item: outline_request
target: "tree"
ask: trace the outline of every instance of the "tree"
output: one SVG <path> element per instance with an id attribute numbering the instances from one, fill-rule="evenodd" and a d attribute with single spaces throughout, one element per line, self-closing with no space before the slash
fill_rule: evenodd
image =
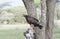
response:
<path id="1" fill-rule="evenodd" d="M 3 8 L 7 6 L 10 6 L 10 2 L 5 2 L 5 3 L 0 4 L 0 20 L 2 24 L 5 21 L 6 24 L 8 21 L 2 17 L 4 17 L 6 18 L 5 16 L 8 16 L 6 15 L 7 12 L 6 11 L 3 11 Z M 8 19 L 8 18 L 7 18 Z"/>
<path id="2" fill-rule="evenodd" d="M 54 16 L 54 12 L 55 4 L 56 0 L 41 0 L 41 18 L 40 22 L 42 26 L 43 24 L 43 29 L 39 29 L 38 27 L 34 27 L 36 38 L 37 39 L 52 39 L 52 32 L 53 26 Z M 36 18 L 37 17 L 36 14 L 36 9 L 34 4 L 34 0 L 23 0 L 23 2 L 27 10 L 28 15 L 32 16 Z"/>
<path id="3" fill-rule="evenodd" d="M 46 35 L 45 39 L 52 39 L 53 35 L 53 29 L 54 23 L 53 25 L 54 19 L 54 11 L 56 0 L 46 0 L 47 9 L 46 18 L 46 24 L 45 33 L 45 37 Z"/>
<path id="4" fill-rule="evenodd" d="M 54 19 L 54 11 L 56 0 L 41 0 L 41 22 L 44 27 L 43 30 L 46 30 L 45 31 L 45 39 L 52 39 L 53 35 L 53 29 L 54 23 L 53 25 Z M 44 31 L 43 32 L 44 35 Z M 45 18 L 45 19 L 44 20 L 44 18 Z M 46 29 L 44 29 L 44 28 L 45 28 Z"/>
<path id="5" fill-rule="evenodd" d="M 41 29 L 40 32 L 40 38 L 38 39 L 45 39 L 45 33 L 46 21 L 46 8 L 47 10 L 46 4 L 46 0 L 41 0 L 41 14 L 40 23 L 43 27 L 42 31 Z M 42 35 L 42 33 L 43 33 L 43 34 Z"/>

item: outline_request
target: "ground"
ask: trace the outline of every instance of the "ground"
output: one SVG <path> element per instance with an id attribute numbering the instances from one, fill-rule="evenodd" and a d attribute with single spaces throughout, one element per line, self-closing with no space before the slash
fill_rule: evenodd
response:
<path id="1" fill-rule="evenodd" d="M 15 24 L 9 25 L 11 24 L 7 25 L 3 24 L 5 25 L 0 25 L 0 39 L 25 39 L 24 34 L 23 36 L 23 32 L 25 32 L 27 28 L 31 27 L 27 24 Z"/>
<path id="2" fill-rule="evenodd" d="M 25 32 L 27 28 L 31 27 L 27 24 L 17 24 L 9 25 L 11 24 L 7 25 L 0 25 L 0 39 L 25 39 L 24 34 L 23 36 L 23 32 Z M 53 35 L 54 39 L 60 39 L 60 28 L 59 27 L 55 27 L 53 30 Z"/>

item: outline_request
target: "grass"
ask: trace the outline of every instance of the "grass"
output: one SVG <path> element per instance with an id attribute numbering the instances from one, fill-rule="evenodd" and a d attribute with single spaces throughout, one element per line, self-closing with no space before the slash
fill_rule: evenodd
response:
<path id="1" fill-rule="evenodd" d="M 23 31 L 24 33 L 25 29 L 20 30 L 18 29 L 14 30 L 0 30 L 0 39 L 25 39 L 24 35 L 23 37 Z"/>
<path id="2" fill-rule="evenodd" d="M 53 29 L 53 39 L 60 39 L 60 28 L 56 27 Z"/>
<path id="3" fill-rule="evenodd" d="M 9 29 L 11 30 L 0 30 L 0 39 L 25 39 L 24 35 L 23 34 L 24 31 L 25 33 L 26 29 L 13 29 L 15 30 Z M 56 27 L 53 29 L 53 39 L 60 39 L 60 28 Z"/>

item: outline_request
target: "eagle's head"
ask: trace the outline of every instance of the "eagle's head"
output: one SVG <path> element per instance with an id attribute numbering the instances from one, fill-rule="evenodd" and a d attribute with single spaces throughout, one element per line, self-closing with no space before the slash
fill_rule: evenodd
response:
<path id="1" fill-rule="evenodd" d="M 28 15 L 22 15 L 26 18 L 30 16 Z"/>

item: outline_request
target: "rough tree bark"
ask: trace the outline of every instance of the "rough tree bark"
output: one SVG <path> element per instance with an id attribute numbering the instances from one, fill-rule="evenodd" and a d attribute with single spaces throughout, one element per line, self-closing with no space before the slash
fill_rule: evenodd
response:
<path id="1" fill-rule="evenodd" d="M 54 32 L 52 31 L 53 29 L 54 24 L 53 26 L 54 16 L 54 12 L 55 4 L 56 0 L 46 0 L 47 8 L 46 20 L 47 20 L 46 24 L 45 33 L 45 39 L 52 39 L 53 35 L 52 33 Z"/>
<path id="2" fill-rule="evenodd" d="M 41 0 L 41 15 L 40 24 L 43 25 L 43 29 L 42 29 L 40 34 L 41 34 L 39 39 L 45 39 L 45 33 L 46 21 L 46 8 L 47 10 L 46 5 L 46 0 Z"/>
<path id="3" fill-rule="evenodd" d="M 37 15 L 35 5 L 34 4 L 34 0 L 22 0 L 26 8 L 28 15 L 32 16 L 36 18 L 37 17 L 36 13 Z"/>

